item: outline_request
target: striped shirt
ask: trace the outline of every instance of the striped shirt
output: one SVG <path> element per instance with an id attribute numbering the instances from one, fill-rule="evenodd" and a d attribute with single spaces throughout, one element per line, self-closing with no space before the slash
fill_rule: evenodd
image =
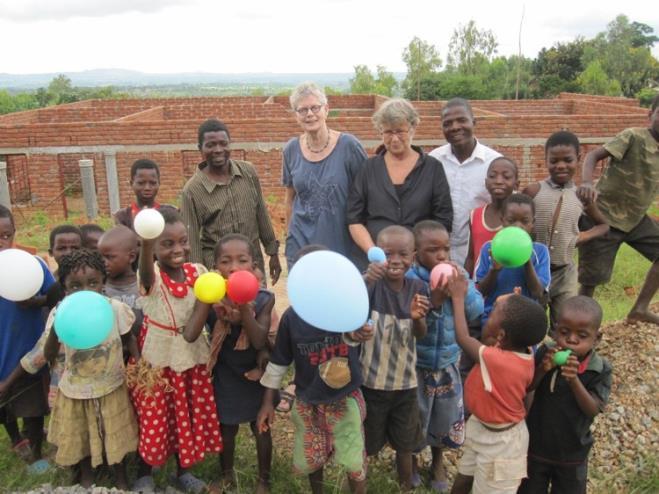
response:
<path id="1" fill-rule="evenodd" d="M 403 287 L 399 292 L 392 290 L 384 279 L 369 287 L 370 317 L 374 325 L 374 335 L 372 339 L 362 344 L 360 356 L 365 387 L 386 391 L 412 389 L 417 387 L 416 372 L 416 342 L 413 333 L 413 321 L 410 315 L 410 307 L 414 296 L 418 293 L 428 296 L 427 287 L 421 280 L 405 279 Z"/>
<path id="2" fill-rule="evenodd" d="M 222 236 L 232 233 L 244 234 L 252 242 L 255 260 L 261 270 L 265 273 L 264 264 L 260 243 L 264 246 L 265 253 L 270 256 L 277 254 L 278 244 L 265 203 L 256 171 L 251 163 L 238 160 L 230 160 L 230 177 L 228 183 L 223 184 L 213 181 L 204 172 L 205 162 L 200 163 L 196 172 L 185 185 L 182 192 L 181 212 L 189 234 L 191 249 L 191 262 L 200 262 L 210 269 L 214 267 L 214 247 Z"/>
<path id="3" fill-rule="evenodd" d="M 551 266 L 563 266 L 572 263 L 575 246 L 579 233 L 578 225 L 579 219 L 583 212 L 583 205 L 576 194 L 576 185 L 571 181 L 563 187 L 553 183 L 549 178 L 539 183 L 540 189 L 534 198 L 535 210 L 534 236 L 536 241 L 545 244 L 549 249 Z M 559 205 L 560 200 L 560 209 L 552 233 L 552 226 L 556 209 Z"/>

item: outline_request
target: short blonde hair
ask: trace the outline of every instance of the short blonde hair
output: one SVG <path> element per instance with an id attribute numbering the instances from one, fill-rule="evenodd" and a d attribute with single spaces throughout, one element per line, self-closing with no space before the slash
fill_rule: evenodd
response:
<path id="1" fill-rule="evenodd" d="M 404 122 L 408 123 L 412 127 L 416 127 L 420 121 L 419 114 L 408 100 L 401 98 L 393 98 L 383 103 L 371 118 L 377 130 L 381 130 L 385 126 L 398 124 Z"/>
<path id="2" fill-rule="evenodd" d="M 322 105 L 327 105 L 327 97 L 322 89 L 321 89 L 313 82 L 308 81 L 302 83 L 295 87 L 290 96 L 289 101 L 292 109 L 296 111 L 298 102 L 305 97 L 310 96 L 310 95 L 316 97 Z"/>

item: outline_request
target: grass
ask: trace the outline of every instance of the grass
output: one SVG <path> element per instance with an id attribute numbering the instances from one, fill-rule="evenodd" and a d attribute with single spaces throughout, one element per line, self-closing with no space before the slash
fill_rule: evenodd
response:
<path id="1" fill-rule="evenodd" d="M 623 245 L 618 254 L 611 283 L 597 289 L 595 296 L 603 306 L 606 322 L 623 319 L 631 307 L 649 268 L 650 263 L 628 246 Z M 10 452 L 9 442 L 4 428 L 0 428 L 0 492 L 12 492 L 26 490 L 48 483 L 55 485 L 70 485 L 70 478 L 67 470 L 59 469 L 45 475 L 32 477 L 25 474 L 25 465 Z M 306 478 L 292 474 L 290 455 L 280 449 L 289 450 L 292 438 L 274 440 L 275 447 L 272 472 L 272 493 L 307 493 L 309 489 Z M 639 494 L 659 492 L 659 466 L 655 455 L 649 452 L 646 456 L 638 458 L 636 464 L 615 473 L 618 478 L 624 478 L 628 493 Z M 236 450 L 237 492 L 253 492 L 256 484 L 256 463 L 254 443 L 248 428 L 244 425 L 239 433 Z M 42 253 L 48 249 L 48 231 L 55 224 L 45 215 L 34 215 L 30 220 L 19 224 L 16 239 L 18 243 L 35 247 Z M 376 461 L 369 470 L 369 491 L 383 494 L 399 492 L 393 465 L 391 461 Z M 216 457 L 210 457 L 192 470 L 195 474 L 208 481 L 217 481 L 221 475 Z M 326 493 L 344 492 L 344 473 L 337 467 L 331 466 L 326 469 Z M 598 472 L 596 468 L 590 468 L 590 476 L 597 487 L 597 492 L 607 493 L 607 479 Z M 169 464 L 156 475 L 156 481 L 163 489 L 175 468 L 171 459 Z M 81 224 L 88 222 L 81 212 L 74 212 L 66 223 Z M 105 228 L 111 227 L 112 219 L 102 216 L 96 222 Z M 106 476 L 99 481 L 103 485 L 111 486 L 110 478 Z M 416 492 L 430 492 L 422 489 Z"/>

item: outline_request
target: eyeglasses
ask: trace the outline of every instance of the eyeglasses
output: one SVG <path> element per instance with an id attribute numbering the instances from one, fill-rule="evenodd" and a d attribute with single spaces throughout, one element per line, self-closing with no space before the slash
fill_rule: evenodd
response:
<path id="1" fill-rule="evenodd" d="M 313 114 L 317 114 L 321 109 L 323 105 L 313 105 L 309 107 L 304 107 L 298 108 L 295 110 L 297 114 L 303 116 L 307 115 L 310 110 Z"/>
<path id="2" fill-rule="evenodd" d="M 389 139 L 395 136 L 401 139 L 408 135 L 410 130 L 409 129 L 403 130 L 404 129 L 400 129 L 396 130 L 385 130 L 381 131 L 383 137 Z"/>

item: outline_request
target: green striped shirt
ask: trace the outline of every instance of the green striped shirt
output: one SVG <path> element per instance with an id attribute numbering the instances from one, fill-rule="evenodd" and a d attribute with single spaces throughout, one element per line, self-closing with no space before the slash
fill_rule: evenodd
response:
<path id="1" fill-rule="evenodd" d="M 230 159 L 230 178 L 227 184 L 216 183 L 204 173 L 205 161 L 199 164 L 198 169 L 185 185 L 182 192 L 181 212 L 189 234 L 191 249 L 191 261 L 201 263 L 211 270 L 214 266 L 214 247 L 222 236 L 232 233 L 244 234 L 252 242 L 255 260 L 264 274 L 265 268 L 260 246 L 262 242 L 266 254 L 271 256 L 278 253 L 278 244 L 265 203 L 256 170 L 250 162 Z"/>

